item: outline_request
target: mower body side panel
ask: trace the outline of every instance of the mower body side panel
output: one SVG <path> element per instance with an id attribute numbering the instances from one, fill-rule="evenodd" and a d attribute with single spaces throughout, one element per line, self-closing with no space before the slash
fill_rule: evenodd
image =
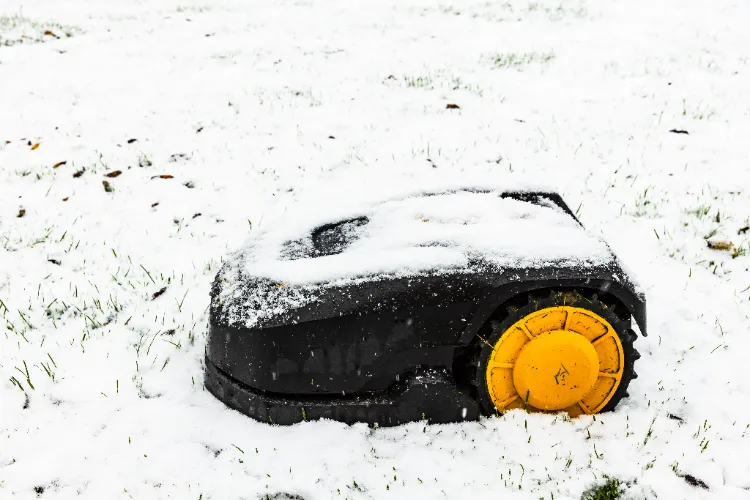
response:
<path id="1" fill-rule="evenodd" d="M 462 331 L 476 306 L 470 302 L 409 308 L 366 314 L 356 314 L 263 329 L 245 329 L 212 325 L 207 352 L 208 358 L 227 375 L 248 385 L 273 394 L 314 395 L 340 395 L 384 392 L 401 378 L 423 366 L 438 367 L 451 367 L 456 333 Z"/>

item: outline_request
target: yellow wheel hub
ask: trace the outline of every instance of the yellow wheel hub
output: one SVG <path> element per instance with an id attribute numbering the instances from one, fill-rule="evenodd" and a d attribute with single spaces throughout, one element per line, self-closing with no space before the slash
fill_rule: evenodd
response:
<path id="1" fill-rule="evenodd" d="M 622 344 L 614 328 L 602 317 L 586 309 L 569 306 L 557 306 L 536 311 L 521 319 L 504 332 L 493 348 L 487 367 L 486 378 L 489 395 L 498 411 L 520 408 L 547 411 L 566 411 L 572 416 L 597 413 L 607 404 L 616 391 L 622 377 L 624 360 Z"/>
<path id="2" fill-rule="evenodd" d="M 592 389 L 597 379 L 599 364 L 597 354 L 592 345 L 579 334 L 565 330 L 556 330 L 539 335 L 524 346 L 519 355 L 513 370 L 514 385 L 518 394 L 533 407 L 546 410 L 562 410 L 577 402 Z"/>

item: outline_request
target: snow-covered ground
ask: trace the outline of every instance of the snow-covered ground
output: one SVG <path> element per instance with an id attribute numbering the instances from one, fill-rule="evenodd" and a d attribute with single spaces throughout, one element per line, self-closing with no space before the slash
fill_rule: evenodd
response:
<path id="1" fill-rule="evenodd" d="M 750 386 L 745 369 L 750 348 L 750 147 L 750 5 L 745 1 L 500 1 L 281 1 L 3 0 L 0 4 L 0 394 L 0 498 L 111 498 L 276 499 L 483 498 L 575 499 L 609 475 L 625 482 L 626 498 L 750 499 Z M 378 429 L 322 421 L 281 428 L 258 423 L 228 409 L 201 387 L 209 286 L 224 256 L 298 198 L 321 193 L 346 198 L 348 185 L 367 186 L 464 175 L 512 175 L 555 184 L 588 228 L 607 239 L 647 290 L 650 336 L 635 343 L 643 355 L 628 398 L 613 413 L 575 419 L 515 412 L 474 423 Z"/>

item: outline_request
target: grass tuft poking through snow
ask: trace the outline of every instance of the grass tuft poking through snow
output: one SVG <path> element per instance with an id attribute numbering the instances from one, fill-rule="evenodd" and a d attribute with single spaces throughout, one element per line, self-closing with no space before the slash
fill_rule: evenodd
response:
<path id="1" fill-rule="evenodd" d="M 0 47 L 4 46 L 8 47 L 14 45 L 24 43 L 37 43 L 71 37 L 80 33 L 81 30 L 75 27 L 52 22 L 47 22 L 31 19 L 18 14 L 5 15 L 0 11 Z"/>
<path id="2" fill-rule="evenodd" d="M 582 496 L 582 500 L 617 500 L 622 498 L 622 482 L 616 478 L 606 478 L 606 481 L 602 484 L 593 488 Z"/>
<path id="3" fill-rule="evenodd" d="M 518 68 L 533 64 L 544 64 L 552 61 L 555 57 L 554 52 L 547 52 L 543 53 L 522 53 L 518 54 L 514 53 L 503 53 L 491 55 L 490 58 L 495 68 Z"/>

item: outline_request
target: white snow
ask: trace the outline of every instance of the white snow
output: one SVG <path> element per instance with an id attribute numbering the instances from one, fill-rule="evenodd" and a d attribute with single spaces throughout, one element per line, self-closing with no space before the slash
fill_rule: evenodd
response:
<path id="1" fill-rule="evenodd" d="M 748 147 L 750 87 L 748 4 L 736 1 L 477 1 L 268 1 L 4 0 L 0 9 L 0 498 L 135 498 L 256 499 L 282 491 L 309 499 L 466 498 L 577 499 L 607 474 L 625 480 L 628 498 L 750 498 L 750 386 L 744 370 L 750 342 L 750 229 Z M 515 412 L 474 423 L 377 429 L 321 421 L 283 428 L 258 423 L 226 408 L 201 387 L 210 284 L 225 257 L 299 204 L 349 184 L 359 188 L 328 204 L 364 204 L 386 184 L 409 186 L 479 177 L 500 179 L 511 174 L 556 187 L 589 230 L 606 240 L 643 285 L 648 297 L 650 335 L 635 342 L 642 355 L 627 398 L 614 413 L 575 419 Z M 728 250 L 709 249 L 706 240 L 728 242 Z M 687 474 L 706 482 L 707 490 L 687 484 Z"/>

